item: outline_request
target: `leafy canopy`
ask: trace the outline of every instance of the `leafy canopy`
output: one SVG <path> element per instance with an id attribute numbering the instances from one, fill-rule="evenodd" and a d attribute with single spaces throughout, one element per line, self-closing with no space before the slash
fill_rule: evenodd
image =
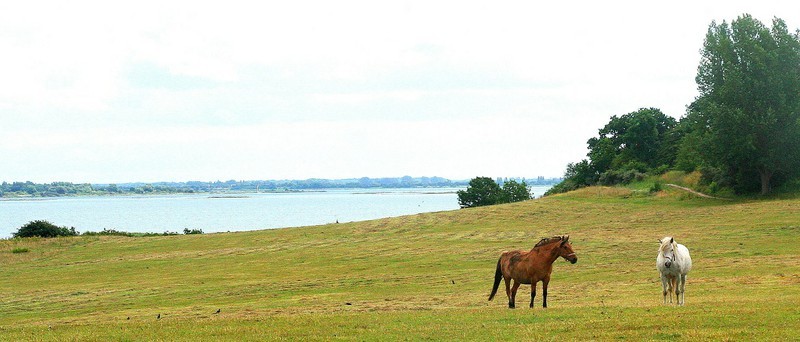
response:
<path id="1" fill-rule="evenodd" d="M 17 232 L 11 234 L 14 238 L 27 237 L 46 237 L 44 238 L 63 236 L 74 236 L 78 235 L 74 227 L 72 228 L 60 227 L 53 224 L 48 221 L 42 220 L 36 220 L 28 223 L 19 228 Z"/>
<path id="2" fill-rule="evenodd" d="M 459 204 L 462 208 L 474 207 L 515 202 L 531 199 L 530 189 L 524 180 L 520 183 L 513 180 L 504 182 L 502 187 L 489 177 L 477 177 L 470 180 L 467 190 L 459 190 L 457 193 Z"/>
<path id="3" fill-rule="evenodd" d="M 672 167 L 676 159 L 676 147 L 681 137 L 681 131 L 675 129 L 678 125 L 677 121 L 656 108 L 642 108 L 636 111 L 620 116 L 612 116 L 609 122 L 598 131 L 598 136 L 587 140 L 589 160 L 568 164 L 563 181 L 549 190 L 547 194 L 566 192 L 585 186 L 599 184 L 611 185 L 630 182 L 641 177 L 645 171 L 659 171 Z"/>
<path id="4" fill-rule="evenodd" d="M 686 160 L 693 158 L 707 170 L 715 170 L 739 192 L 759 191 L 765 195 L 773 187 L 773 180 L 784 180 L 797 176 L 800 169 L 800 40 L 797 32 L 791 34 L 783 20 L 775 18 L 770 29 L 750 15 L 743 15 L 729 24 L 712 22 L 707 32 L 696 79 L 700 94 L 688 109 L 687 120 L 691 126 L 690 143 L 695 145 L 681 148 L 682 155 L 690 155 Z"/>

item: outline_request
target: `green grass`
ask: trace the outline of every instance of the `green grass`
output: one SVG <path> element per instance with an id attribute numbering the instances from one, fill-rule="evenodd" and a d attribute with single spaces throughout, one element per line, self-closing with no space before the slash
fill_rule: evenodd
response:
<path id="1" fill-rule="evenodd" d="M 319 340 L 509 340 L 788 340 L 800 335 L 800 247 L 800 199 L 726 201 L 694 198 L 672 189 L 653 195 L 622 188 L 590 188 L 533 201 L 346 224 L 234 233 L 153 237 L 93 236 L 0 240 L 0 340 L 262 340 L 266 339 Z M 527 309 L 530 287 L 522 286 L 517 300 L 518 310 L 507 309 L 502 292 L 492 303 L 487 301 L 497 259 L 503 250 L 528 249 L 542 237 L 568 233 L 580 261 L 573 265 L 557 260 L 549 290 L 548 309 L 542 309 L 540 290 L 535 309 Z M 658 238 L 671 234 L 691 250 L 695 266 L 687 282 L 686 307 L 663 306 L 655 261 Z M 29 253 L 12 253 L 15 248 L 29 248 Z"/>

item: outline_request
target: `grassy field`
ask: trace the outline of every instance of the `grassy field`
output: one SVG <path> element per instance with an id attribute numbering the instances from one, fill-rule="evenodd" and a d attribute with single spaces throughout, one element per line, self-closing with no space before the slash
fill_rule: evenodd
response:
<path id="1" fill-rule="evenodd" d="M 48 239 L 0 240 L 0 340 L 262 340 L 266 339 L 337 340 L 534 340 L 791 340 L 800 335 L 800 199 L 729 201 L 697 198 L 670 188 L 656 194 L 620 188 L 593 188 L 521 203 L 334 225 L 234 233 L 156 237 L 80 237 Z M 497 258 L 502 250 L 530 249 L 540 238 L 567 233 L 580 260 L 574 266 L 561 259 L 556 261 L 548 296 L 549 308 L 543 310 L 539 294 L 534 310 L 527 307 L 531 287 L 521 286 L 516 310 L 507 309 L 504 292 L 488 303 Z M 690 249 L 695 264 L 687 284 L 686 307 L 663 306 L 655 262 L 658 239 L 669 234 Z"/>

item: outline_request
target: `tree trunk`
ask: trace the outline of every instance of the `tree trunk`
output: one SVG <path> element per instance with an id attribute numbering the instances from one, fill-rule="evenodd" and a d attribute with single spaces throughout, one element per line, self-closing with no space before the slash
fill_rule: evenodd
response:
<path id="1" fill-rule="evenodd" d="M 761 181 L 761 195 L 765 195 L 769 193 L 770 191 L 770 181 L 773 174 L 772 171 L 766 170 L 759 170 L 760 177 Z"/>

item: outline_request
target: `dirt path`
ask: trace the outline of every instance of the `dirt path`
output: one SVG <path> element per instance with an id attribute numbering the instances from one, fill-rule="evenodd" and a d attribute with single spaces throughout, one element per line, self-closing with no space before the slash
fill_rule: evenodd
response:
<path id="1" fill-rule="evenodd" d="M 688 192 L 689 192 L 700 197 L 714 199 L 729 200 L 731 199 L 712 196 L 702 193 L 696 191 L 692 189 L 674 184 L 665 184 L 665 185 L 682 190 Z"/>

